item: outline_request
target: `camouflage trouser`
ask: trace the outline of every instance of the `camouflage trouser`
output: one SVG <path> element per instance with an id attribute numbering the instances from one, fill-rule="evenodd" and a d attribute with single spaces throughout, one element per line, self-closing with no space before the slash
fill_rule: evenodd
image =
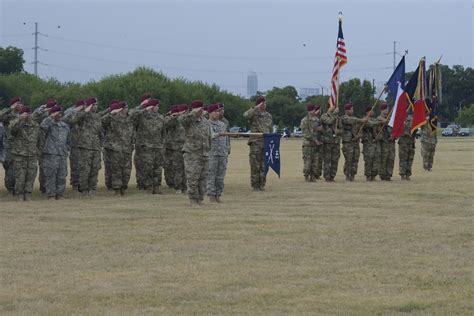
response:
<path id="1" fill-rule="evenodd" d="M 402 176 L 411 176 L 412 174 L 412 166 L 415 153 L 415 145 L 414 141 L 410 140 L 411 141 L 406 141 L 400 142 L 399 140 L 399 174 Z"/>
<path id="2" fill-rule="evenodd" d="M 10 154 L 7 160 L 6 158 L 2 163 L 5 171 L 4 182 L 6 189 L 10 192 L 14 192 L 15 186 L 15 179 L 13 165 L 13 160 Z"/>
<path id="3" fill-rule="evenodd" d="M 266 183 L 266 178 L 264 161 L 263 156 L 263 144 L 257 143 L 252 143 L 248 145 L 250 146 L 249 158 L 251 173 L 251 184 L 252 188 L 257 189 L 264 188 Z"/>
<path id="4" fill-rule="evenodd" d="M 183 191 L 187 189 L 186 182 L 186 178 L 185 174 L 184 161 L 183 152 L 180 150 L 173 150 L 171 154 L 172 168 L 174 177 L 172 181 L 175 190 L 179 190 Z"/>
<path id="5" fill-rule="evenodd" d="M 171 188 L 174 187 L 174 182 L 173 184 L 174 179 L 173 158 L 173 154 L 174 150 L 170 148 L 166 147 L 168 148 L 165 148 L 164 161 L 164 175 L 167 186 Z"/>
<path id="6" fill-rule="evenodd" d="M 107 149 L 106 148 L 105 152 L 107 159 L 109 173 L 111 184 L 111 188 L 114 190 L 127 190 L 132 168 L 132 153 L 123 152 L 119 152 Z"/>
<path id="7" fill-rule="evenodd" d="M 79 185 L 79 149 L 75 147 L 72 147 L 70 151 L 69 162 L 70 160 L 70 185 L 74 187 L 78 187 Z"/>
<path id="8" fill-rule="evenodd" d="M 336 176 L 338 165 L 338 161 L 340 157 L 340 143 L 324 143 L 323 147 L 324 153 L 324 162 L 323 166 L 324 172 L 324 178 L 327 180 L 333 180 Z"/>
<path id="9" fill-rule="evenodd" d="M 62 196 L 64 195 L 66 183 L 67 171 L 67 156 L 52 155 L 44 154 L 43 153 L 42 160 L 44 170 L 45 184 L 45 192 L 49 197 Z"/>
<path id="10" fill-rule="evenodd" d="M 319 148 L 317 148 L 322 146 L 303 146 L 302 148 L 303 160 L 304 163 L 303 174 L 306 177 L 315 178 L 317 177 L 319 160 L 320 160 L 319 153 Z"/>
<path id="11" fill-rule="evenodd" d="M 322 145 L 318 145 L 320 146 L 316 146 L 316 150 L 318 154 L 318 158 L 316 172 L 316 178 L 320 178 L 322 176 L 322 172 L 324 153 L 324 146 Z"/>
<path id="12" fill-rule="evenodd" d="M 391 178 L 393 173 L 394 164 L 395 156 L 395 142 L 388 142 L 390 143 L 383 142 L 379 142 L 380 154 L 379 167 L 378 169 L 381 180 L 387 180 Z"/>
<path id="13" fill-rule="evenodd" d="M 38 177 L 40 189 L 40 192 L 45 193 L 46 193 L 45 182 L 46 181 L 45 178 L 44 170 L 42 158 L 40 155 L 38 158 Z"/>
<path id="14" fill-rule="evenodd" d="M 436 147 L 436 143 L 421 142 L 422 147 L 421 148 L 421 153 L 423 160 L 423 165 L 425 169 L 431 169 L 433 165 L 433 160 L 435 152 Z"/>
<path id="15" fill-rule="evenodd" d="M 92 150 L 80 148 L 79 151 L 79 161 L 78 165 L 79 173 L 79 191 L 82 192 L 89 191 L 93 191 L 97 189 L 98 175 L 99 171 L 101 167 L 101 152 L 98 150 Z"/>
<path id="16" fill-rule="evenodd" d="M 357 142 L 353 142 L 343 143 L 342 147 L 342 151 L 345 158 L 344 169 L 344 175 L 347 177 L 352 177 L 356 175 L 357 173 L 360 154 L 360 148 L 358 140 Z"/>
<path id="17" fill-rule="evenodd" d="M 226 172 L 227 166 L 227 156 L 211 156 L 209 160 L 209 172 L 207 184 L 207 195 L 218 196 L 222 194 L 224 187 L 224 180 Z"/>
<path id="18" fill-rule="evenodd" d="M 190 200 L 202 201 L 206 192 L 206 183 L 208 175 L 209 169 L 209 156 L 194 155 L 189 153 L 183 153 L 184 161 L 187 184 L 188 195 Z"/>
<path id="19" fill-rule="evenodd" d="M 164 164 L 163 155 L 163 149 L 150 149 L 138 147 L 135 152 L 134 160 L 135 164 L 136 174 L 137 187 L 140 189 L 158 188 L 161 184 L 162 172 L 163 162 Z"/>
<path id="20" fill-rule="evenodd" d="M 369 142 L 364 142 L 363 145 L 364 167 L 364 175 L 367 177 L 373 177 L 377 176 L 380 158 L 380 147 L 377 143 Z"/>
<path id="21" fill-rule="evenodd" d="M 15 182 L 15 186 L 14 191 L 16 195 L 28 194 L 32 193 L 34 184 L 38 169 L 37 160 L 37 156 L 29 157 L 14 155 L 12 155 L 13 161 L 13 171 Z"/>

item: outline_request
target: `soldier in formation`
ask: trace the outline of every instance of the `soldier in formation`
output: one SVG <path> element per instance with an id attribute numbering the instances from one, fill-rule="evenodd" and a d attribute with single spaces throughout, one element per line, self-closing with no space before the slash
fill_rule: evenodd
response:
<path id="1" fill-rule="evenodd" d="M 30 200 L 32 191 L 38 168 L 38 153 L 40 128 L 38 123 L 32 119 L 32 110 L 28 106 L 22 105 L 19 111 L 19 116 L 11 122 L 10 127 L 11 142 L 9 148 L 13 164 L 14 186 L 14 193 L 20 201 L 26 201 Z"/>
<path id="2" fill-rule="evenodd" d="M 23 105 L 20 97 L 15 97 L 10 100 L 9 104 L 9 108 L 0 111 L 0 122 L 2 122 L 3 127 L 4 131 L 3 136 L 3 146 L 4 150 L 3 165 L 5 172 L 4 183 L 9 195 L 14 195 L 15 191 L 15 178 L 13 168 L 13 158 L 11 154 L 12 148 L 12 140 L 10 123 L 19 117 L 21 109 Z"/>
<path id="3" fill-rule="evenodd" d="M 183 148 L 186 139 L 185 130 L 179 119 L 182 116 L 187 113 L 189 108 L 187 104 L 181 104 L 172 106 L 167 117 L 165 119 L 167 135 L 170 145 L 168 149 L 168 159 L 167 163 L 169 164 L 168 176 L 173 178 L 168 180 L 176 192 L 176 194 L 181 194 L 185 193 L 187 188 L 186 183 L 185 169 L 184 165 Z"/>
<path id="4" fill-rule="evenodd" d="M 389 111 L 387 103 L 382 103 L 379 107 L 381 113 L 377 119 L 381 125 L 377 132 L 376 139 L 378 146 L 377 152 L 380 152 L 379 170 L 378 171 L 381 181 L 391 181 L 391 179 L 393 172 L 395 157 L 395 140 L 391 135 L 391 127 L 387 125 L 389 118 Z"/>
<path id="5" fill-rule="evenodd" d="M 44 174 L 44 180 L 45 192 L 49 199 L 54 199 L 59 200 L 63 198 L 66 186 L 67 168 L 67 159 L 70 148 L 70 127 L 61 119 L 61 114 L 62 106 L 56 105 L 49 109 L 49 116 L 44 119 L 40 125 L 40 136 L 41 160 L 43 164 Z"/>
<path id="6" fill-rule="evenodd" d="M 304 167 L 303 172 L 304 178 L 306 182 L 315 182 L 320 175 L 318 167 L 319 165 L 319 161 L 322 160 L 321 149 L 323 144 L 322 139 L 322 132 L 323 128 L 319 117 L 320 111 L 320 106 L 313 104 L 307 104 L 307 114 L 301 121 L 300 125 L 303 135 L 303 141 L 302 150 Z"/>
<path id="7" fill-rule="evenodd" d="M 209 169 L 209 154 L 211 138 L 211 129 L 207 119 L 204 118 L 203 102 L 199 100 L 194 100 L 191 105 L 192 110 L 178 118 L 185 130 L 186 138 L 183 148 L 183 154 L 187 184 L 188 195 L 192 206 L 201 205 L 206 193 L 206 185 Z"/>
<path id="8" fill-rule="evenodd" d="M 409 113 L 406 118 L 404 125 L 404 133 L 400 136 L 398 140 L 399 158 L 399 173 L 402 180 L 410 180 L 412 173 L 412 166 L 415 153 L 415 137 L 411 134 L 412 120 L 412 115 L 413 114 Z"/>
<path id="9" fill-rule="evenodd" d="M 436 148 L 437 140 L 436 130 L 431 128 L 428 124 L 424 124 L 421 129 L 421 154 L 423 161 L 423 168 L 427 171 L 431 171 L 433 166 L 433 161 Z"/>
<path id="10" fill-rule="evenodd" d="M 161 194 L 160 186 L 161 184 L 162 170 L 164 163 L 165 129 L 165 124 L 164 117 L 158 111 L 160 103 L 158 99 L 148 99 L 140 103 L 139 107 L 134 110 L 130 116 L 136 133 L 135 152 L 135 165 L 137 184 L 140 189 L 152 194 Z"/>
<path id="11" fill-rule="evenodd" d="M 351 182 L 354 181 L 355 176 L 357 173 L 360 154 L 360 142 L 362 130 L 361 131 L 362 124 L 366 123 L 368 119 L 367 117 L 360 119 L 353 116 L 353 105 L 349 103 L 344 106 L 345 114 L 341 117 L 341 121 L 343 129 L 342 134 L 342 151 L 345 158 L 344 171 L 344 175 L 346 176 L 346 180 Z"/>
<path id="12" fill-rule="evenodd" d="M 209 173 L 207 183 L 207 193 L 210 202 L 215 202 L 220 203 L 224 187 L 224 180 L 227 168 L 227 159 L 229 152 L 229 137 L 220 135 L 228 131 L 226 125 L 221 119 L 221 113 L 224 109 L 223 104 L 213 104 L 208 106 L 207 112 L 209 113 L 209 121 L 212 141 L 211 142 L 209 158 Z"/>
<path id="13" fill-rule="evenodd" d="M 380 124 L 378 120 L 374 119 L 374 112 L 371 106 L 368 106 L 365 110 L 366 115 L 368 119 L 366 123 L 363 128 L 362 134 L 362 138 L 364 163 L 364 174 L 367 181 L 374 181 L 378 173 L 378 169 L 380 161 L 380 147 L 378 143 L 377 136 Z"/>
<path id="14" fill-rule="evenodd" d="M 339 156 L 340 158 L 340 137 L 341 133 L 340 124 L 340 119 L 337 115 L 339 108 L 335 106 L 329 106 L 328 111 L 321 116 L 321 121 L 323 125 L 323 149 L 324 155 L 323 160 L 324 177 L 326 182 L 334 182 L 337 171 Z"/>
<path id="15" fill-rule="evenodd" d="M 128 114 L 128 106 L 124 100 L 113 104 L 110 108 L 110 112 L 102 118 L 102 124 L 104 135 L 105 160 L 108 165 L 108 170 L 110 173 L 110 184 L 116 195 L 124 195 L 128 187 L 132 168 L 132 153 L 135 142 L 135 131 L 132 120 Z"/>
<path id="16" fill-rule="evenodd" d="M 251 173 L 251 185 L 254 191 L 265 191 L 266 178 L 264 161 L 263 157 L 264 145 L 263 137 L 253 135 L 249 137 L 248 144 L 250 148 L 249 158 Z M 266 101 L 264 97 L 261 96 L 256 99 L 256 106 L 244 112 L 244 118 L 246 118 L 250 125 L 250 131 L 253 133 L 272 133 L 273 124 L 272 117 L 270 113 L 266 111 Z"/>

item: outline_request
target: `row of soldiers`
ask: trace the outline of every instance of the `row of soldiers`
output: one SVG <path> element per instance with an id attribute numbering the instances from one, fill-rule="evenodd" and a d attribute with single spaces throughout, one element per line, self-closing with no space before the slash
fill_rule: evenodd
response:
<path id="1" fill-rule="evenodd" d="M 3 166 L 5 170 L 5 186 L 10 194 L 18 196 L 18 200 L 30 200 L 39 164 L 40 190 L 51 199 L 62 199 L 65 191 L 67 171 L 67 159 L 69 155 L 72 189 L 89 197 L 97 190 L 98 174 L 104 160 L 106 187 L 119 195 L 124 195 L 128 187 L 132 166 L 132 152 L 135 151 L 134 160 L 138 189 L 154 194 L 160 194 L 162 171 L 164 166 L 166 183 L 180 194 L 187 192 L 192 204 L 201 204 L 206 192 L 211 202 L 220 202 L 230 146 L 228 137 L 223 135 L 228 129 L 228 122 L 224 117 L 224 105 L 220 103 L 212 104 L 204 111 L 204 103 L 198 99 L 192 102 L 190 112 L 187 104 L 173 105 L 165 116 L 158 112 L 160 101 L 144 94 L 136 108 L 129 110 L 127 102 L 115 100 L 102 112 L 98 112 L 98 100 L 94 97 L 78 101 L 64 112 L 56 100 L 51 99 L 34 111 L 23 103 L 20 97 L 10 100 L 10 107 L 0 112 L 0 121 L 5 129 Z"/>
<path id="2" fill-rule="evenodd" d="M 342 150 L 345 160 L 343 171 L 347 181 L 353 181 L 357 173 L 360 154 L 360 143 L 362 142 L 362 151 L 364 159 L 364 174 L 367 181 L 374 181 L 378 175 L 382 181 L 391 181 L 395 159 L 395 140 L 391 133 L 391 128 L 388 124 L 390 117 L 389 107 L 385 102 L 379 105 L 380 115 L 375 119 L 374 114 L 374 107 L 368 106 L 365 110 L 364 118 L 358 118 L 353 115 L 353 104 L 344 105 L 344 115 L 338 116 L 339 107 L 329 107 L 327 112 L 321 115 L 321 106 L 313 104 L 307 104 L 308 114 L 302 120 L 300 126 L 304 137 L 303 146 L 304 176 L 306 181 L 313 182 L 322 177 L 328 182 L 333 182 L 336 175 L 342 142 Z M 412 173 L 412 167 L 415 151 L 415 135 L 411 132 L 412 115 L 409 111 L 404 124 L 404 133 L 398 138 L 399 172 L 402 180 L 410 180 Z M 437 140 L 436 131 L 432 130 L 426 123 L 421 130 L 421 137 L 423 164 L 425 170 L 431 171 Z"/>

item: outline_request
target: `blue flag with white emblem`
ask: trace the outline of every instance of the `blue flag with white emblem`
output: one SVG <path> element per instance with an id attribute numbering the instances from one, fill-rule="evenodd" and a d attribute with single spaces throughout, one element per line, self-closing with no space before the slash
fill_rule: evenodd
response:
<path id="1" fill-rule="evenodd" d="M 281 135 L 277 133 L 272 133 L 270 134 L 264 134 L 264 154 L 265 172 L 265 176 L 268 172 L 269 168 L 272 168 L 277 174 L 280 178 L 280 139 Z"/>

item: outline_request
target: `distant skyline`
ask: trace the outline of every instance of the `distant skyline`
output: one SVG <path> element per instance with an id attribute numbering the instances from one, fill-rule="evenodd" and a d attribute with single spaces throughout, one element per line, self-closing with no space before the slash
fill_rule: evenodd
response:
<path id="1" fill-rule="evenodd" d="M 54 77 L 61 81 L 85 82 L 99 79 L 107 75 L 129 72 L 140 66 L 146 66 L 162 72 L 171 78 L 183 78 L 218 84 L 222 89 L 247 97 L 247 76 L 251 70 L 257 72 L 259 90 L 264 91 L 276 86 L 292 85 L 298 88 L 328 88 L 336 42 L 338 12 L 343 10 L 343 26 L 347 49 L 348 63 L 342 70 L 341 81 L 356 77 L 373 81 L 380 87 L 389 77 L 393 68 L 393 42 L 397 41 L 396 62 L 407 49 L 407 71 L 414 70 L 420 57 L 425 56 L 429 65 L 443 55 L 442 63 L 451 66 L 455 64 L 474 67 L 474 46 L 473 1 L 337 1 L 119 1 L 52 1 L 0 0 L 0 46 L 16 46 L 25 50 L 25 70 L 33 74 L 34 23 L 39 22 L 39 75 L 43 78 Z"/>

